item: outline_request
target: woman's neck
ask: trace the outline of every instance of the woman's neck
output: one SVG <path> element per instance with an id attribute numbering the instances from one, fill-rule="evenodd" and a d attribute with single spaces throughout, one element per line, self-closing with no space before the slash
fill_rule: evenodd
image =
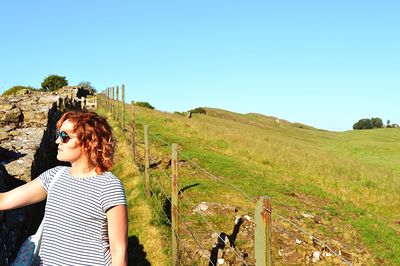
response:
<path id="1" fill-rule="evenodd" d="M 71 167 L 70 172 L 71 175 L 77 177 L 88 177 L 96 175 L 95 167 L 87 163 L 74 162 L 76 163 L 71 163 Z"/>

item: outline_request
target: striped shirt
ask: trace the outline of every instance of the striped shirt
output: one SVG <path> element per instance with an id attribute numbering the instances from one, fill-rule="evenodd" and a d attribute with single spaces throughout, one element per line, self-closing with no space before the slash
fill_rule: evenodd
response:
<path id="1" fill-rule="evenodd" d="M 70 174 L 70 167 L 63 167 L 59 166 L 48 170 L 40 175 L 39 178 L 45 190 L 48 191 L 49 184 L 58 171 L 61 169 L 62 173 L 52 186 L 47 199 L 41 246 L 39 253 L 40 259 L 40 265 L 49 265 L 53 266 L 58 265 L 111 265 L 111 257 L 109 247 L 107 220 L 106 212 L 112 207 L 118 205 L 126 205 L 126 198 L 124 189 L 119 179 L 109 172 L 104 172 L 103 174 L 85 178 L 81 178 L 75 177 Z"/>

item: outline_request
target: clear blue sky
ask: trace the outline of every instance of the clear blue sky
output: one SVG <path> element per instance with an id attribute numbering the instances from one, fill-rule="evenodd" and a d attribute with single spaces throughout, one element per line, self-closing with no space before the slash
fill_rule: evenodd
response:
<path id="1" fill-rule="evenodd" d="M 65 75 L 71 85 L 88 80 L 98 90 L 126 83 L 126 101 L 147 101 L 161 111 L 185 111 L 199 106 L 216 107 L 241 113 L 254 112 L 271 115 L 294 122 L 300 122 L 320 128 L 339 131 L 348 130 L 359 118 L 381 117 L 385 124 L 387 119 L 400 124 L 400 1 L 305 0 L 279 1 L 185 0 L 177 1 L 115 1 L 83 0 L 53 1 L 5 0 L 0 2 L 0 93 L 15 85 L 28 85 L 39 88 L 44 78 L 50 74 Z"/>

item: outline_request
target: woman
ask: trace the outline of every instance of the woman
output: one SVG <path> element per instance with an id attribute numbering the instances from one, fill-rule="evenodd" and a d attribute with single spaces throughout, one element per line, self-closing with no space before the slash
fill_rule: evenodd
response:
<path id="1" fill-rule="evenodd" d="M 46 204 L 41 247 L 39 253 L 41 265 L 127 265 L 127 217 L 126 198 L 123 186 L 117 177 L 108 172 L 112 168 L 115 143 L 111 128 L 105 119 L 90 111 L 71 111 L 64 114 L 57 123 L 57 135 L 56 142 L 58 146 L 57 160 L 69 162 L 71 167 L 56 167 L 48 170 L 32 181 L 6 193 L 0 193 L 0 210 L 18 208 L 44 200 L 47 196 L 48 187 L 53 177 L 61 170 L 61 174 L 51 187 L 51 192 Z"/>

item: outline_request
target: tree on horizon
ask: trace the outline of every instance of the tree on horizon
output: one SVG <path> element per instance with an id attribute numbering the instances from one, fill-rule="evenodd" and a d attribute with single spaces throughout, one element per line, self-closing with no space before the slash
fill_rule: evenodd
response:
<path id="1" fill-rule="evenodd" d="M 65 76 L 60 76 L 56 75 L 52 74 L 54 75 L 50 75 L 44 79 L 41 85 L 43 91 L 50 92 L 58 89 L 68 85 L 68 82 Z"/>

